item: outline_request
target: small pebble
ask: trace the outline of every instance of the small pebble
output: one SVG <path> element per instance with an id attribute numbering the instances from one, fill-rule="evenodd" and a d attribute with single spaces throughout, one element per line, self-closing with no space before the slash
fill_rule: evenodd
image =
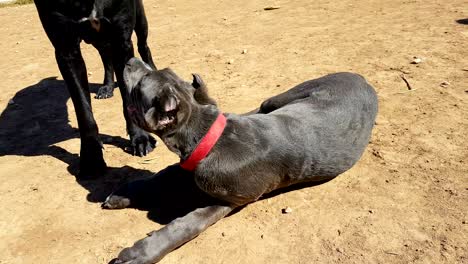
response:
<path id="1" fill-rule="evenodd" d="M 17 41 L 16 44 L 18 45 L 22 42 Z"/>
<path id="2" fill-rule="evenodd" d="M 234 59 L 231 59 L 227 61 L 227 64 L 233 64 L 234 63 Z"/>
<path id="3" fill-rule="evenodd" d="M 88 72 L 88 76 L 94 75 L 93 74 L 93 72 Z"/>
<path id="4" fill-rule="evenodd" d="M 292 208 L 288 207 L 284 208 L 282 210 L 283 215 L 284 214 L 288 214 L 292 212 L 293 211 Z"/>
<path id="5" fill-rule="evenodd" d="M 225 237 L 225 233 L 223 232 L 221 233 L 222 237 Z"/>
<path id="6" fill-rule="evenodd" d="M 416 57 L 415 56 L 411 63 L 412 64 L 418 64 L 422 62 L 422 58 Z"/>
<path id="7" fill-rule="evenodd" d="M 439 85 L 442 87 L 446 87 L 450 85 L 450 83 L 446 81 L 444 81 Z"/>
<path id="8" fill-rule="evenodd" d="M 269 10 L 273 10 L 281 8 L 280 6 L 267 6 L 269 7 L 265 7 L 264 10 L 269 11 Z"/>
<path id="9" fill-rule="evenodd" d="M 242 54 L 246 54 L 247 53 L 247 49 L 243 49 L 241 53 Z"/>

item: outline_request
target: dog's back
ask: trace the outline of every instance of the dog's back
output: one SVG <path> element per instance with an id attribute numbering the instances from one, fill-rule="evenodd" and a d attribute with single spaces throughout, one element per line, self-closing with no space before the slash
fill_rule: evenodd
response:
<path id="1" fill-rule="evenodd" d="M 348 73 L 338 73 L 303 83 L 280 95 L 282 99 L 289 96 L 290 102 L 267 114 L 257 114 L 246 116 L 229 115 L 226 129 L 218 144 L 213 151 L 213 161 L 209 156 L 200 165 L 197 175 L 201 181 L 215 181 L 214 186 L 231 188 L 232 192 L 228 195 L 220 192 L 220 198 L 229 198 L 232 203 L 240 203 L 244 200 L 254 199 L 267 192 L 301 182 L 318 181 L 335 177 L 352 167 L 359 159 L 368 143 L 377 113 L 377 98 L 374 90 L 360 75 Z M 206 192 L 217 195 L 213 188 Z M 211 175 L 212 169 L 216 174 Z"/>
<path id="2" fill-rule="evenodd" d="M 358 161 L 369 141 L 377 113 L 378 103 L 375 91 L 365 80 L 362 76 L 350 73 L 337 73 L 301 84 L 301 89 L 310 91 L 308 97 L 296 100 L 268 114 L 270 116 L 277 120 L 278 125 L 288 122 L 286 137 L 290 137 L 288 141 L 300 147 L 301 152 L 295 151 L 295 155 L 304 157 L 303 175 L 299 176 L 298 180 L 305 178 L 317 176 L 326 177 L 334 177 L 349 169 Z"/>

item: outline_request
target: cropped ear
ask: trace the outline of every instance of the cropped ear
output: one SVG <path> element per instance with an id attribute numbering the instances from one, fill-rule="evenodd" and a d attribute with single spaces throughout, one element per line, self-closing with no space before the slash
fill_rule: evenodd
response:
<path id="1" fill-rule="evenodd" d="M 133 57 L 126 64 L 123 75 L 124 75 L 124 80 L 126 85 L 129 92 L 134 88 L 143 77 L 144 76 L 150 72 L 153 71 L 151 67 L 139 58 Z"/>
<path id="2" fill-rule="evenodd" d="M 197 73 L 192 73 L 193 78 L 192 85 L 195 89 L 194 95 L 194 99 L 200 104 L 205 105 L 216 105 L 216 102 L 212 99 L 210 98 L 208 94 L 208 90 L 204 82 L 200 76 L 201 75 L 195 74 Z"/>
<path id="3" fill-rule="evenodd" d="M 204 82 L 200 76 L 199 74 L 193 73 L 192 74 L 193 78 L 192 85 L 195 89 L 200 89 L 198 88 L 206 89 L 206 86 Z"/>

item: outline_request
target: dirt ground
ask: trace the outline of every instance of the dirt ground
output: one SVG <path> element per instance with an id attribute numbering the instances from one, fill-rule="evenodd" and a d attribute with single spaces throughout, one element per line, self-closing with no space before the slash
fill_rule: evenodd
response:
<path id="1" fill-rule="evenodd" d="M 376 89 L 379 95 L 380 109 L 372 140 L 361 160 L 354 168 L 330 182 L 317 186 L 289 192 L 251 204 L 239 212 L 217 223 L 192 241 L 166 256 L 160 263 L 460 263 L 468 263 L 468 48 L 468 24 L 456 21 L 468 18 L 468 2 L 464 0 L 437 1 L 433 0 L 293 1 L 280 0 L 271 2 L 257 0 L 219 1 L 145 0 L 150 25 L 149 42 L 158 68 L 169 67 L 188 80 L 192 72 L 200 73 L 223 111 L 240 113 L 257 107 L 262 100 L 283 91 L 303 81 L 338 71 L 350 71 L 362 74 Z M 140 177 L 147 177 L 177 160 L 162 144 L 146 158 L 132 157 L 123 150 L 127 139 L 118 89 L 113 98 L 105 100 L 92 99 L 94 114 L 106 144 L 104 154 L 110 171 L 97 180 L 79 181 L 72 175 L 76 172 L 80 145 L 73 106 L 57 68 L 52 47 L 42 29 L 33 5 L 0 8 L 0 66 L 2 70 L 0 101 L 0 263 L 106 263 L 121 250 L 161 226 L 147 211 L 131 209 L 117 211 L 101 210 L 100 203 L 106 195 L 126 181 Z M 90 82 L 96 84 L 102 82 L 103 70 L 98 54 L 93 47 L 82 44 Z M 264 6 L 281 6 L 278 10 L 265 11 Z M 289 214 L 280 213 L 287 205 L 294 210 Z M 423 59 L 420 64 L 410 64 L 415 56 Z M 410 91 L 401 76 L 409 82 Z"/>

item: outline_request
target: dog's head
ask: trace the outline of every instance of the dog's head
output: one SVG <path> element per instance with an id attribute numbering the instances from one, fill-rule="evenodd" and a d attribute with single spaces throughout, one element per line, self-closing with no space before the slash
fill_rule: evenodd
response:
<path id="1" fill-rule="evenodd" d="M 215 105 L 214 101 L 208 97 L 206 86 L 199 75 L 193 73 L 193 79 L 192 83 L 186 82 L 175 74 L 171 69 L 155 70 L 138 58 L 132 58 L 127 63 L 124 70 L 124 79 L 129 95 L 129 101 L 127 109 L 129 116 L 133 122 L 142 128 L 150 132 L 160 135 L 175 130 L 189 120 L 193 110 L 200 105 Z"/>

